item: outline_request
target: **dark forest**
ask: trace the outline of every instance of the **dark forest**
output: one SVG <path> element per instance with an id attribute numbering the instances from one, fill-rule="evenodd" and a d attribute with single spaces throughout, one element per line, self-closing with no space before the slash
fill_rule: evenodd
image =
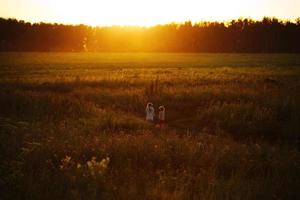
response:
<path id="1" fill-rule="evenodd" d="M 85 25 L 70 25 L 43 23 L 30 23 L 13 19 L 8 19 L 0 18 L 0 51 L 34 51 L 53 52 L 57 51 L 62 52 L 80 52 L 84 51 L 97 52 L 191 52 L 224 53 L 300 53 L 300 17 L 294 22 L 265 17 L 262 21 L 257 21 L 250 19 L 243 19 L 233 20 L 227 23 L 221 22 L 203 22 L 194 24 L 187 22 L 180 24 L 168 24 L 149 27 L 118 26 L 102 27 L 93 27 Z"/>

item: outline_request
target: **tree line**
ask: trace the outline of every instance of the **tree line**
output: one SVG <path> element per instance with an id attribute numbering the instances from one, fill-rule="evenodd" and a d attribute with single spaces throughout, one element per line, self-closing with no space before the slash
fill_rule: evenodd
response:
<path id="1" fill-rule="evenodd" d="M 190 21 L 179 24 L 174 23 L 149 27 L 120 26 L 98 27 L 93 27 L 85 25 L 71 25 L 43 23 L 30 23 L 14 19 L 8 19 L 0 18 L 0 51 L 72 51 L 79 52 L 83 51 L 100 52 L 215 52 L 264 53 L 300 53 L 300 17 L 294 22 L 265 17 L 261 21 L 257 21 L 250 19 L 243 19 L 233 20 L 229 22 L 204 22 L 192 24 Z"/>

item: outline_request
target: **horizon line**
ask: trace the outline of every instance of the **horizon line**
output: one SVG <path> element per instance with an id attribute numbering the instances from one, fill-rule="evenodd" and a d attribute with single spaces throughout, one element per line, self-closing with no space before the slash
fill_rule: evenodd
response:
<path id="1" fill-rule="evenodd" d="M 259 19 L 257 19 L 250 17 L 243 17 L 235 18 L 224 20 L 207 20 L 193 21 L 189 19 L 188 19 L 184 21 L 172 21 L 165 23 L 158 23 L 150 25 L 141 25 L 127 24 L 129 25 L 123 24 L 112 24 L 94 25 L 82 23 L 68 23 L 52 21 L 27 21 L 25 20 L 12 17 L 1 17 L 0 15 L 0 19 L 9 20 L 15 20 L 19 22 L 30 23 L 31 25 L 38 24 L 49 24 L 53 25 L 58 24 L 56 25 L 74 26 L 78 26 L 82 25 L 94 28 L 116 27 L 130 27 L 149 28 L 158 26 L 171 25 L 182 25 L 186 23 L 190 23 L 193 25 L 208 23 L 220 23 L 227 24 L 233 21 L 244 20 L 250 20 L 256 22 L 260 22 L 264 20 L 265 18 L 270 19 L 275 19 L 279 21 L 277 22 L 285 23 L 290 22 L 295 23 L 300 22 L 300 16 L 295 18 L 296 19 L 285 19 L 279 18 L 275 16 L 264 16 Z"/>

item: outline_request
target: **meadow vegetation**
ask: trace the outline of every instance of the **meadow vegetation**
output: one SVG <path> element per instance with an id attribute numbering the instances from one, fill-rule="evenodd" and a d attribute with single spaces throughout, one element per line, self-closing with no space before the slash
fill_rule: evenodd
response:
<path id="1" fill-rule="evenodd" d="M 79 53 L 0 53 L 0 132 L 0 199 L 188 199 L 299 199 L 300 173 L 300 103 L 300 56 L 295 54 L 115 54 Z M 145 107 L 150 100 L 156 106 L 165 105 L 167 125 L 164 129 L 160 129 L 144 121 Z"/>

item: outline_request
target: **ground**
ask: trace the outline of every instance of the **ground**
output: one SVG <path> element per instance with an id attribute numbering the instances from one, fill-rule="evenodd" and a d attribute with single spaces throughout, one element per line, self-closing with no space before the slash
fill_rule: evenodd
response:
<path id="1" fill-rule="evenodd" d="M 0 189 L 2 199 L 239 199 L 299 199 L 300 171 L 299 137 L 300 127 L 300 56 L 291 54 L 154 54 L 138 53 L 134 54 L 62 53 L 0 53 L 0 83 L 1 173 Z M 145 107 L 148 101 L 152 101 L 157 111 L 159 105 L 165 105 L 167 126 L 162 130 L 144 121 Z"/>

